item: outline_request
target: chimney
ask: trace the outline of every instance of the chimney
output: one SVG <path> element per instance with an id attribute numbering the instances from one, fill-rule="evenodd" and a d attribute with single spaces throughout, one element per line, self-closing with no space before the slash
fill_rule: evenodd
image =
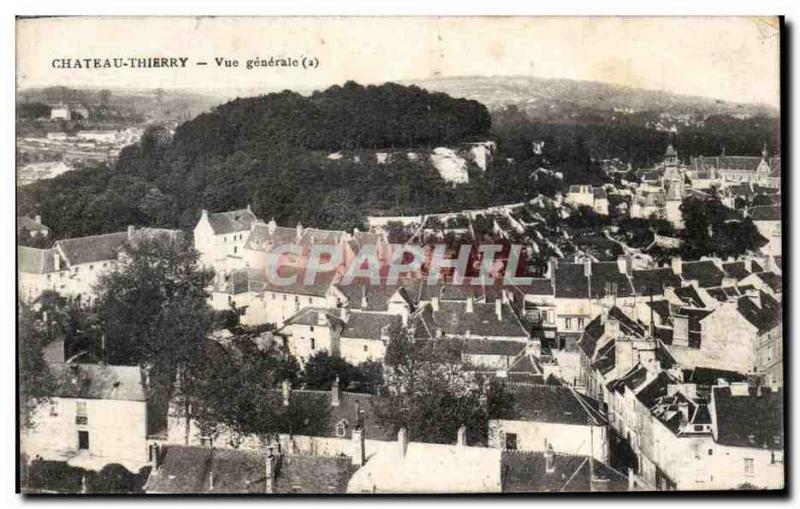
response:
<path id="1" fill-rule="evenodd" d="M 151 468 L 153 472 L 157 472 L 161 464 L 161 453 L 159 444 L 153 443 L 150 447 L 150 452 L 151 456 L 150 460 L 151 464 Z"/>
<path id="2" fill-rule="evenodd" d="M 498 321 L 502 321 L 503 314 L 502 305 L 502 301 L 498 299 L 496 300 L 495 301 L 495 313 Z"/>
<path id="3" fill-rule="evenodd" d="M 349 320 L 350 315 L 349 311 L 349 307 L 344 306 L 340 308 L 340 318 L 343 322 L 347 323 Z"/>
<path id="4" fill-rule="evenodd" d="M 678 404 L 679 411 L 681 415 L 681 425 L 686 425 L 689 421 L 689 406 L 688 402 L 683 401 Z"/>
<path id="5" fill-rule="evenodd" d="M 291 385 L 287 379 L 282 382 L 282 388 L 283 406 L 289 406 L 290 399 Z"/>
<path id="6" fill-rule="evenodd" d="M 246 211 L 250 213 L 252 213 L 252 210 L 251 205 L 249 202 L 246 207 Z"/>
<path id="7" fill-rule="evenodd" d="M 584 276 L 589 278 L 592 274 L 592 264 L 591 259 L 587 257 L 584 261 Z"/>
<path id="8" fill-rule="evenodd" d="M 435 297 L 431 297 L 431 305 L 432 309 L 435 313 L 439 311 L 439 300 L 438 296 L 433 296 Z"/>
<path id="9" fill-rule="evenodd" d="M 55 272 L 60 272 L 61 270 L 61 260 L 59 255 L 57 249 L 53 249 L 53 253 L 54 269 Z"/>
<path id="10" fill-rule="evenodd" d="M 474 301 L 472 296 L 468 296 L 466 300 L 466 313 L 473 313 L 474 311 Z"/>
<path id="11" fill-rule="evenodd" d="M 558 265 L 557 258 L 550 258 L 548 261 L 547 275 L 551 280 L 554 285 L 555 281 L 557 268 Z"/>
<path id="12" fill-rule="evenodd" d="M 132 241 L 134 233 L 135 233 L 135 228 L 133 225 L 129 225 L 127 228 L 127 235 L 129 243 L 131 241 Z"/>
<path id="13" fill-rule="evenodd" d="M 275 454 L 272 446 L 268 446 L 265 450 L 265 493 L 270 494 L 274 493 L 274 487 L 276 464 L 277 463 Z"/>
<path id="14" fill-rule="evenodd" d="M 205 219 L 207 222 L 209 216 L 208 212 L 206 209 L 202 209 L 201 214 L 201 220 Z"/>
<path id="15" fill-rule="evenodd" d="M 401 320 L 403 328 L 408 326 L 409 315 L 409 311 L 407 307 L 403 306 L 401 309 Z"/>
<path id="16" fill-rule="evenodd" d="M 326 315 L 326 311 L 318 310 L 317 313 L 317 325 L 324 326 L 328 324 Z"/>
<path id="17" fill-rule="evenodd" d="M 635 487 L 635 474 L 633 468 L 629 467 L 627 476 L 628 482 L 628 491 L 634 491 Z"/>
<path id="18" fill-rule="evenodd" d="M 209 471 L 208 476 L 209 490 L 212 491 L 214 490 L 214 484 L 215 478 L 214 480 L 214 475 L 213 471 Z"/>
<path id="19" fill-rule="evenodd" d="M 676 275 L 681 276 L 682 274 L 682 261 L 681 257 L 675 257 L 671 259 L 671 266 L 672 270 Z"/>
<path id="20" fill-rule="evenodd" d="M 367 298 L 366 285 L 362 285 L 361 289 L 362 289 L 361 309 L 367 309 L 368 307 L 368 302 Z"/>
<path id="21" fill-rule="evenodd" d="M 303 235 L 303 228 L 302 224 L 298 222 L 296 226 L 296 242 L 300 241 Z"/>
<path id="22" fill-rule="evenodd" d="M 761 293 L 758 289 L 748 289 L 745 293 L 746 297 L 750 299 L 760 310 L 762 306 Z"/>
<path id="23" fill-rule="evenodd" d="M 331 405 L 336 407 L 340 405 L 341 396 L 341 392 L 339 380 L 339 377 L 337 376 L 331 387 Z"/>
<path id="24" fill-rule="evenodd" d="M 41 215 L 38 214 L 34 216 L 36 217 L 34 218 L 36 223 L 41 224 Z"/>
<path id="25" fill-rule="evenodd" d="M 555 472 L 554 455 L 552 444 L 547 444 L 544 454 L 546 473 L 551 473 Z"/>
<path id="26" fill-rule="evenodd" d="M 461 446 L 464 447 L 468 445 L 467 442 L 467 430 L 466 426 L 463 425 L 458 429 L 457 434 L 457 446 Z"/>
<path id="27" fill-rule="evenodd" d="M 400 455 L 403 459 L 405 457 L 408 446 L 408 433 L 406 428 L 401 428 L 398 432 L 398 443 Z"/>
<path id="28" fill-rule="evenodd" d="M 275 234 L 277 227 L 274 217 L 273 217 L 268 224 L 268 232 L 270 236 Z"/>
<path id="29" fill-rule="evenodd" d="M 363 466 L 365 462 L 365 438 L 363 429 L 357 428 L 352 431 L 352 455 L 351 459 L 352 465 Z"/>

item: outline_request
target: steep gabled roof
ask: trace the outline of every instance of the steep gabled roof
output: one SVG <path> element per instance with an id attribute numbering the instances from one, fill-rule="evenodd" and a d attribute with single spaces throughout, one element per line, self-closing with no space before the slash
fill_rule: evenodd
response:
<path id="1" fill-rule="evenodd" d="M 20 272 L 24 273 L 39 274 L 47 274 L 55 271 L 54 256 L 58 255 L 57 251 L 52 249 L 41 249 L 24 246 L 18 246 L 18 265 Z"/>
<path id="2" fill-rule="evenodd" d="M 754 301 L 746 296 L 740 297 L 737 302 L 737 309 L 742 316 L 749 322 L 758 329 L 759 333 L 765 333 L 782 323 L 782 311 L 780 303 L 763 291 L 759 291 L 761 304 L 760 309 Z"/>
<path id="3" fill-rule="evenodd" d="M 218 213 L 212 213 L 208 215 L 208 221 L 215 235 L 220 235 L 249 230 L 251 224 L 258 219 L 248 208 Z"/>
<path id="4" fill-rule="evenodd" d="M 385 329 L 386 333 L 400 329 L 401 319 L 398 315 L 390 315 L 378 313 L 370 313 L 351 311 L 349 315 L 340 335 L 343 338 L 353 338 L 362 339 L 381 340 Z"/>
<path id="5" fill-rule="evenodd" d="M 599 405 L 596 401 L 575 392 L 569 387 L 554 385 L 522 385 L 510 384 L 506 387 L 513 395 L 513 407 L 507 420 L 514 420 L 583 425 L 601 425 L 607 423 L 598 409 Z"/>
<path id="6" fill-rule="evenodd" d="M 680 277 L 673 272 L 671 268 L 655 268 L 657 269 L 635 270 L 632 273 L 633 285 L 635 290 L 638 295 L 648 296 L 653 295 L 659 295 L 663 293 L 663 288 L 668 287 L 680 287 L 681 281 Z"/>
<path id="7" fill-rule="evenodd" d="M 129 239 L 127 232 L 114 233 L 69 239 L 60 240 L 56 242 L 54 247 L 57 247 L 63 255 L 68 264 L 73 265 L 77 265 L 87 263 L 116 260 L 121 249 L 125 246 Z"/>
<path id="8" fill-rule="evenodd" d="M 781 221 L 781 206 L 754 206 L 750 212 L 750 218 L 754 221 Z"/>
<path id="9" fill-rule="evenodd" d="M 719 269 L 713 261 L 707 260 L 699 261 L 686 261 L 682 262 L 682 278 L 685 280 L 694 280 L 698 282 L 699 287 L 704 288 L 715 287 L 720 286 L 725 275 L 723 271 Z"/>
<path id="10" fill-rule="evenodd" d="M 66 398 L 137 401 L 142 402 L 146 401 L 146 394 L 141 369 L 137 366 L 125 366 L 90 364 L 68 364 L 58 363 L 50 365 L 50 370 L 56 382 L 56 392 L 51 396 Z"/>
<path id="11" fill-rule="evenodd" d="M 716 418 L 717 442 L 724 445 L 753 448 L 782 449 L 784 432 L 783 425 L 783 395 L 782 390 L 758 395 L 753 392 L 747 395 L 738 396 L 732 395 L 729 387 L 716 387 L 712 389 L 714 404 L 712 410 Z"/>

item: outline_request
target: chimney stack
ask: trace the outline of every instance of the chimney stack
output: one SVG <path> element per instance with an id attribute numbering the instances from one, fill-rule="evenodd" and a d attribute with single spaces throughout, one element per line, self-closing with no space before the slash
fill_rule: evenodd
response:
<path id="1" fill-rule="evenodd" d="M 406 428 L 401 428 L 398 432 L 398 443 L 400 455 L 403 459 L 405 457 L 408 446 L 408 433 Z"/>
<path id="2" fill-rule="evenodd" d="M 435 313 L 439 311 L 439 298 L 436 296 L 432 297 L 431 298 L 431 305 L 432 309 Z"/>
<path id="3" fill-rule="evenodd" d="M 129 243 L 131 241 L 132 241 L 135 231 L 135 227 L 133 225 L 129 225 L 127 228 L 127 235 Z"/>
<path id="4" fill-rule="evenodd" d="M 337 376 L 331 387 L 331 405 L 336 407 L 340 405 L 341 395 L 341 391 L 340 386 L 339 377 Z"/>
<path id="5" fill-rule="evenodd" d="M 592 264 L 591 259 L 587 257 L 584 261 L 584 276 L 589 278 L 592 274 Z"/>
<path id="6" fill-rule="evenodd" d="M 457 434 L 457 445 L 460 446 L 467 446 L 467 430 L 466 426 L 463 425 L 458 429 Z"/>
<path id="7" fill-rule="evenodd" d="M 409 315 L 409 311 L 407 307 L 403 306 L 401 310 L 401 320 L 403 328 L 408 326 Z"/>
<path id="8" fill-rule="evenodd" d="M 352 435 L 352 445 L 353 449 L 352 458 L 352 465 L 360 466 L 364 465 L 366 456 L 365 451 L 365 438 L 363 429 L 359 427 L 353 430 Z"/>
<path id="9" fill-rule="evenodd" d="M 209 491 L 213 491 L 215 487 L 214 484 L 215 478 L 214 480 L 214 475 L 213 471 L 209 471 L 208 475 Z"/>
<path id="10" fill-rule="evenodd" d="M 349 320 L 350 315 L 349 312 L 349 308 L 345 306 L 344 306 L 340 308 L 340 317 L 343 322 L 347 323 Z"/>
<path id="11" fill-rule="evenodd" d="M 298 242 L 299 243 L 303 235 L 303 228 L 302 224 L 298 222 L 296 226 L 296 242 Z"/>
<path id="12" fill-rule="evenodd" d="M 53 253 L 54 269 L 55 272 L 60 272 L 61 270 L 61 260 L 57 249 L 53 249 Z"/>
<path id="13" fill-rule="evenodd" d="M 550 258 L 548 261 L 547 275 L 551 280 L 554 285 L 556 276 L 557 268 L 557 258 Z"/>
<path id="14" fill-rule="evenodd" d="M 474 311 L 474 301 L 472 296 L 468 296 L 466 300 L 466 313 L 473 313 Z"/>
<path id="15" fill-rule="evenodd" d="M 554 457 L 554 453 L 552 445 L 548 443 L 545 450 L 544 454 L 546 473 L 553 473 L 555 470 Z"/>
<path id="16" fill-rule="evenodd" d="M 366 285 L 362 285 L 361 289 L 362 289 L 361 309 L 367 309 L 368 307 L 368 302 L 367 298 Z"/>
<path id="17" fill-rule="evenodd" d="M 41 224 L 41 215 L 38 214 L 34 216 L 36 217 L 34 218 L 36 223 Z"/>
<path id="18" fill-rule="evenodd" d="M 273 235 L 276 231 L 277 227 L 274 217 L 273 217 L 268 224 L 268 231 L 269 235 Z"/>
<path id="19" fill-rule="evenodd" d="M 283 406 L 289 406 L 290 399 L 291 385 L 288 380 L 284 380 L 282 383 Z"/>
<path id="20" fill-rule="evenodd" d="M 502 321 L 503 314 L 502 305 L 502 301 L 498 299 L 496 300 L 495 301 L 495 313 L 498 321 Z"/>
<path id="21" fill-rule="evenodd" d="M 633 468 L 629 467 L 628 469 L 628 473 L 627 477 L 628 481 L 628 491 L 634 491 L 635 489 L 635 476 Z"/>
<path id="22" fill-rule="evenodd" d="M 202 209 L 201 214 L 201 220 L 203 219 L 208 220 L 209 215 L 207 210 L 206 209 Z"/>
<path id="23" fill-rule="evenodd" d="M 671 266 L 672 270 L 676 275 L 681 276 L 682 274 L 682 261 L 681 257 L 675 257 L 671 259 Z"/>
<path id="24" fill-rule="evenodd" d="M 275 454 L 272 446 L 270 444 L 265 451 L 265 493 L 270 494 L 274 493 L 274 487 L 276 464 L 277 463 Z"/>

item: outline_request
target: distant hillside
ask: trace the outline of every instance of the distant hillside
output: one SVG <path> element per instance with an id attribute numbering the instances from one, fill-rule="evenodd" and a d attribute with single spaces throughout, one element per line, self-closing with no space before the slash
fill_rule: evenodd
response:
<path id="1" fill-rule="evenodd" d="M 517 105 L 530 113 L 536 113 L 540 107 L 549 109 L 560 105 L 578 109 L 630 109 L 636 111 L 658 111 L 676 114 L 700 113 L 704 116 L 716 114 L 777 116 L 779 111 L 767 105 L 740 104 L 702 97 L 672 94 L 667 92 L 632 88 L 606 83 L 520 76 L 497 76 L 489 77 L 467 76 L 459 77 L 413 80 L 400 83 L 413 83 L 423 88 L 443 92 L 451 96 L 476 100 L 484 104 L 492 111 L 511 104 Z"/>

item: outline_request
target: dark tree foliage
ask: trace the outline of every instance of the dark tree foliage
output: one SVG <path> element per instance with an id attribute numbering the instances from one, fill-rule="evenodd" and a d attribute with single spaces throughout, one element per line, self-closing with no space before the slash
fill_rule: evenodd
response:
<path id="1" fill-rule="evenodd" d="M 49 118 L 51 111 L 50 106 L 44 103 L 36 102 L 31 102 L 29 103 L 22 103 L 17 105 L 17 111 L 16 113 L 18 118 L 27 119 L 32 119 Z"/>
<path id="2" fill-rule="evenodd" d="M 18 322 L 18 353 L 19 357 L 18 372 L 18 381 L 20 405 L 20 418 L 22 425 L 27 427 L 35 425 L 32 419 L 38 406 L 49 401 L 56 389 L 55 382 L 44 359 L 43 350 L 48 338 L 45 324 L 37 319 L 32 309 L 26 305 L 20 304 Z"/>
<path id="3" fill-rule="evenodd" d="M 683 201 L 681 208 L 685 226 L 682 256 L 686 259 L 697 259 L 703 256 L 716 256 L 724 259 L 730 257 L 737 257 L 749 251 L 754 251 L 768 242 L 762 237 L 753 223 L 749 218 L 744 218 L 737 212 L 726 207 L 715 195 L 708 199 L 689 198 Z"/>
<path id="4" fill-rule="evenodd" d="M 501 382 L 484 380 L 479 376 L 466 372 L 462 369 L 460 355 L 461 349 L 457 341 L 438 341 L 416 342 L 402 335 L 392 339 L 386 353 L 385 389 L 375 402 L 375 415 L 380 425 L 394 432 L 405 426 L 412 440 L 431 443 L 453 443 L 460 427 L 466 425 L 468 444 L 485 445 L 487 439 L 489 419 L 504 417 L 513 405 L 513 397 Z"/>
<path id="5" fill-rule="evenodd" d="M 300 375 L 300 381 L 303 388 L 315 390 L 329 390 L 337 378 L 342 389 L 353 390 L 360 392 L 375 392 L 376 388 L 383 383 L 382 364 L 373 362 L 368 362 L 356 367 L 339 356 L 332 355 L 325 351 L 321 351 L 310 357 Z"/>

